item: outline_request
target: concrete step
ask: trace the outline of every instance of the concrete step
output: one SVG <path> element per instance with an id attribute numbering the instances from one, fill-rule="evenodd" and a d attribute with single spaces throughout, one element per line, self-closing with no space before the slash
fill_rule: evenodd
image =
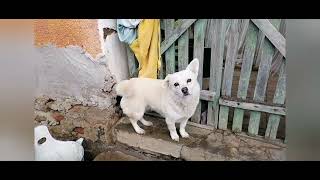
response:
<path id="1" fill-rule="evenodd" d="M 213 161 L 234 160 L 285 160 L 285 152 L 286 148 L 284 144 L 274 144 L 262 141 L 257 139 L 231 133 L 230 131 L 214 130 L 210 130 L 188 125 L 185 130 L 190 134 L 190 137 L 186 139 L 180 137 L 180 141 L 178 142 L 171 140 L 167 127 L 163 119 L 149 116 L 145 116 L 146 120 L 153 122 L 153 127 L 147 127 L 140 124 L 138 125 L 146 131 L 145 135 L 140 135 L 135 132 L 127 117 L 122 118 L 120 123 L 115 127 L 114 131 L 117 143 L 133 149 L 138 149 L 138 151 L 149 154 L 154 154 L 154 157 L 162 157 L 162 159 L 173 160 L 189 160 L 200 161 L 209 160 Z"/>
<path id="2" fill-rule="evenodd" d="M 93 160 L 94 161 L 157 161 L 172 160 L 176 160 L 178 159 L 172 157 L 154 153 L 155 152 L 150 152 L 138 148 L 130 147 L 126 145 L 120 143 L 116 143 L 115 145 L 111 147 L 109 146 L 108 150 L 105 151 L 97 155 Z"/>
<path id="3" fill-rule="evenodd" d="M 104 152 L 95 157 L 96 158 L 92 161 L 141 161 L 144 160 L 137 157 L 130 155 L 127 154 L 120 151 L 108 151 Z"/>

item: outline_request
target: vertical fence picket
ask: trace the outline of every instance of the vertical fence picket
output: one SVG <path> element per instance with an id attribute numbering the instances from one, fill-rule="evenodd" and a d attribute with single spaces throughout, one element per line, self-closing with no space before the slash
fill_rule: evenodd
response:
<path id="1" fill-rule="evenodd" d="M 227 47 L 227 52 L 224 71 L 223 80 L 221 91 L 221 95 L 224 96 L 231 96 L 231 92 L 232 84 L 234 69 L 235 61 L 237 57 L 237 49 L 239 33 L 237 28 L 238 26 L 239 20 L 235 19 L 231 21 L 230 34 Z M 229 107 L 225 106 L 221 106 L 220 108 L 219 117 L 219 123 L 218 125 L 219 129 L 227 129 Z"/>
<path id="2" fill-rule="evenodd" d="M 204 43 L 205 33 L 207 22 L 207 20 L 205 19 L 200 19 L 198 20 L 197 20 L 194 26 L 194 58 L 198 58 L 199 60 L 199 64 L 198 81 L 200 85 L 201 90 L 202 89 L 203 73 L 203 68 L 204 48 Z M 191 119 L 191 121 L 198 123 L 200 123 L 201 117 L 201 102 L 199 102 L 196 111 Z"/>
<path id="3" fill-rule="evenodd" d="M 174 42 L 168 49 L 165 53 L 166 69 L 166 74 L 170 74 L 175 72 L 175 47 Z M 172 34 L 174 27 L 174 19 L 168 19 L 164 21 L 165 25 L 165 38 L 167 39 Z"/>
<path id="4" fill-rule="evenodd" d="M 280 104 L 284 104 L 286 95 L 286 79 L 285 62 L 283 58 L 283 62 L 281 66 L 279 77 L 273 101 L 273 103 Z M 266 138 L 275 139 L 276 139 L 277 132 L 280 120 L 280 116 L 278 115 L 271 114 L 269 117 L 268 121 L 267 128 L 265 135 Z"/>
<path id="5" fill-rule="evenodd" d="M 253 100 L 255 101 L 262 102 L 265 100 L 266 89 L 269 77 L 271 66 L 272 60 L 275 53 L 275 48 L 272 44 L 268 39 L 264 39 L 266 40 L 262 40 L 263 43 L 261 47 L 261 55 L 258 72 L 254 94 Z M 258 112 L 254 111 L 250 113 L 250 118 L 249 122 L 248 133 L 251 135 L 257 135 L 259 130 L 260 120 L 261 116 L 261 112 Z M 276 25 L 276 29 L 280 28 Z"/>
<path id="6" fill-rule="evenodd" d="M 225 20 L 221 19 L 214 19 L 213 21 L 212 19 L 213 28 L 212 32 L 211 53 L 210 74 L 209 86 L 209 90 L 214 92 L 216 93 L 215 100 L 214 102 L 209 102 L 208 105 L 207 124 L 217 128 L 218 124 L 218 120 L 219 104 L 218 100 L 220 96 L 221 84 L 222 75 L 223 59 L 224 46 L 225 38 Z"/>
<path id="7" fill-rule="evenodd" d="M 258 32 L 258 28 L 252 23 L 250 22 L 248 29 L 247 35 L 244 44 L 244 54 L 243 58 L 242 63 L 240 78 L 238 88 L 237 97 L 241 99 L 246 99 L 248 88 L 250 78 L 251 74 L 253 59 L 256 46 Z M 244 111 L 243 109 L 236 108 L 234 111 L 232 130 L 236 132 L 241 132 L 242 130 L 242 125 L 243 121 Z"/>

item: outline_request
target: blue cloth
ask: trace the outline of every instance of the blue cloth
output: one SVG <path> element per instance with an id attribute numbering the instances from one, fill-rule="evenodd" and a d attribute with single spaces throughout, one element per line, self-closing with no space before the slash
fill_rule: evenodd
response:
<path id="1" fill-rule="evenodd" d="M 126 42 L 124 43 L 131 44 L 137 37 L 137 27 L 141 21 L 141 19 L 117 19 L 117 31 L 119 38 L 121 42 Z"/>

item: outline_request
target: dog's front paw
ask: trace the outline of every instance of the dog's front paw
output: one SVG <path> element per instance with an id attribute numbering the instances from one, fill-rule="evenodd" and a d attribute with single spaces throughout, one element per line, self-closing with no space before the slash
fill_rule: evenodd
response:
<path id="1" fill-rule="evenodd" d="M 185 131 L 181 130 L 180 133 L 181 137 L 184 138 L 189 138 L 189 134 Z"/>
<path id="2" fill-rule="evenodd" d="M 179 142 L 179 137 L 177 133 L 171 133 L 170 135 L 172 140 L 177 141 L 175 142 Z"/>

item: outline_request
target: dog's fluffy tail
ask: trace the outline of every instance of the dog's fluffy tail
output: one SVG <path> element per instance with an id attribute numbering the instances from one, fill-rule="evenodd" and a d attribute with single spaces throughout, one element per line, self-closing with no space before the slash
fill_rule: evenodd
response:
<path id="1" fill-rule="evenodd" d="M 116 89 L 117 95 L 125 97 L 128 97 L 132 95 L 132 91 L 130 91 L 130 82 L 129 80 L 126 80 L 122 81 L 119 83 L 118 84 L 116 87 Z"/>

